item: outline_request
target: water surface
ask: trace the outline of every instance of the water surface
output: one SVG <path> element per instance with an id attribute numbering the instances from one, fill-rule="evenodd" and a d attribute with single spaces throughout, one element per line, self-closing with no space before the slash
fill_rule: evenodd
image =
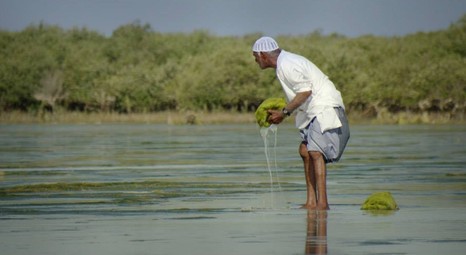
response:
<path id="1" fill-rule="evenodd" d="M 350 141 L 341 162 L 328 166 L 328 193 L 331 210 L 326 213 L 297 209 L 305 200 L 305 184 L 301 162 L 297 152 L 299 137 L 293 126 L 285 125 L 278 128 L 276 154 L 278 178 L 274 174 L 274 186 L 270 185 L 262 138 L 256 125 L 203 125 L 195 126 L 106 124 L 102 125 L 0 125 L 0 242 L 3 254 L 299 254 L 328 252 L 328 254 L 463 254 L 466 249 L 466 126 L 353 126 Z M 366 197 L 375 191 L 391 191 L 401 210 L 388 214 L 379 214 L 358 210 Z"/>

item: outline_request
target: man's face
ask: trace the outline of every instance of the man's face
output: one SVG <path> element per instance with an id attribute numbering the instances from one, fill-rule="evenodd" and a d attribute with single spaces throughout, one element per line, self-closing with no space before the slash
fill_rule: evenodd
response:
<path id="1" fill-rule="evenodd" d="M 261 54 L 257 52 L 253 52 L 253 56 L 255 57 L 255 61 L 259 66 L 261 69 L 265 69 L 269 67 L 267 64 L 266 59 L 267 61 L 265 54 Z"/>

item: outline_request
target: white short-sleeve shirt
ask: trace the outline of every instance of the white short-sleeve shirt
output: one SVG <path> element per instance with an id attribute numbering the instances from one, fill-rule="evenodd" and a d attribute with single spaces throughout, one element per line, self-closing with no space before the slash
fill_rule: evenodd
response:
<path id="1" fill-rule="evenodd" d="M 340 93 L 335 87 L 332 81 L 315 65 L 305 57 L 282 50 L 277 60 L 276 74 L 286 95 L 288 101 L 290 101 L 295 97 L 297 93 L 311 91 L 312 93 L 308 100 L 297 109 L 296 122 L 296 127 L 302 129 L 306 127 L 315 116 L 321 127 L 322 132 L 331 129 L 341 127 L 341 123 L 333 107 L 344 107 L 343 101 Z"/>

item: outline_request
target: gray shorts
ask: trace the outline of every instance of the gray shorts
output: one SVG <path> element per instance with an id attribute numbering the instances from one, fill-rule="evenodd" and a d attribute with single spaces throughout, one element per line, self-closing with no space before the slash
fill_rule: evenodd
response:
<path id="1" fill-rule="evenodd" d="M 350 133 L 347 119 L 343 108 L 339 107 L 338 108 L 334 108 L 342 124 L 343 125 L 339 128 L 328 130 L 323 133 L 321 133 L 319 122 L 314 118 L 309 125 L 305 128 L 300 130 L 300 134 L 303 142 L 306 144 L 308 151 L 318 151 L 323 154 L 325 159 L 325 163 L 330 163 L 339 161 L 349 139 Z"/>

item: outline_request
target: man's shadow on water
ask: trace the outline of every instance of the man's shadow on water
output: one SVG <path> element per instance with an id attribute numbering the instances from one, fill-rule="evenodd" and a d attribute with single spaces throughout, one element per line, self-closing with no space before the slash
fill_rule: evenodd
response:
<path id="1" fill-rule="evenodd" d="M 305 254 L 327 254 L 327 211 L 322 211 L 308 210 L 307 215 L 307 232 L 305 246 Z"/>

